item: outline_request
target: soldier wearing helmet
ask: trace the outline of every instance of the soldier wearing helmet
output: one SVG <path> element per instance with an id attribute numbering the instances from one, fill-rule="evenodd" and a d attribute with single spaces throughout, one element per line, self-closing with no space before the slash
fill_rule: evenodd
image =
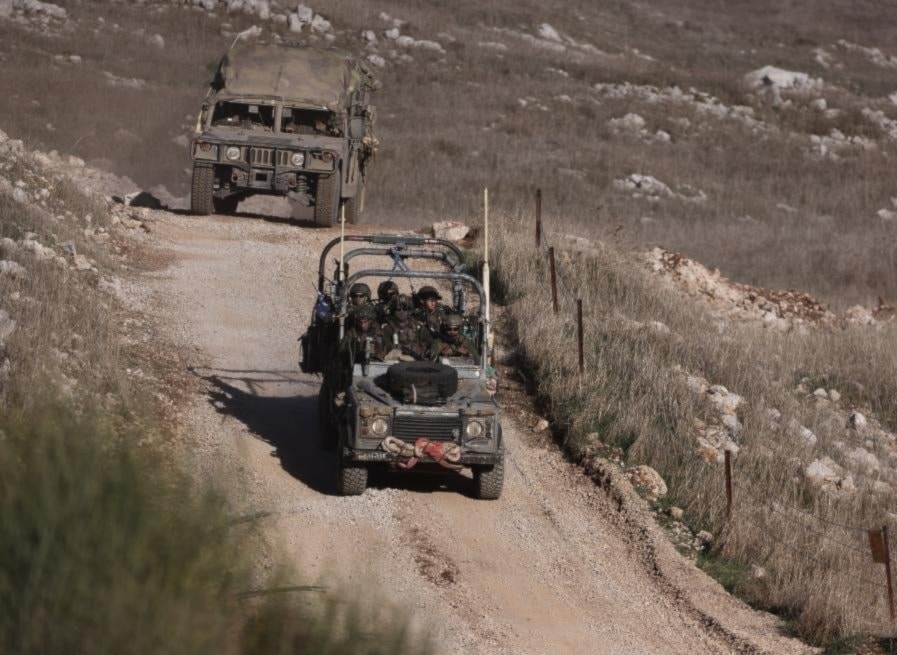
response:
<path id="1" fill-rule="evenodd" d="M 463 335 L 463 329 L 464 321 L 463 317 L 457 314 L 448 314 L 443 317 L 439 335 L 432 343 L 427 350 L 428 359 L 435 361 L 442 357 L 470 357 L 475 360 L 479 358 L 479 351 L 473 341 Z"/>
<path id="2" fill-rule="evenodd" d="M 378 314 L 378 319 L 381 324 L 386 323 L 391 311 L 393 301 L 399 294 L 399 289 L 396 283 L 390 280 L 387 280 L 380 283 L 377 288 L 378 302 L 376 306 Z"/>
<path id="3" fill-rule="evenodd" d="M 366 351 L 371 359 L 382 359 L 384 352 L 384 346 L 383 335 L 379 325 L 376 320 L 376 313 L 374 307 L 369 304 L 356 306 L 349 315 L 349 325 L 345 332 L 343 339 L 340 345 L 340 358 L 345 364 L 346 360 L 351 365 L 360 361 L 359 355 Z"/>
<path id="4" fill-rule="evenodd" d="M 428 330 L 417 320 L 412 316 L 413 302 L 409 296 L 403 295 L 397 295 L 392 301 L 388 318 L 383 328 L 385 347 L 390 356 L 396 351 L 399 356 L 404 355 L 420 360 L 433 340 Z"/>
<path id="5" fill-rule="evenodd" d="M 430 333 L 433 338 L 437 338 L 440 333 L 440 327 L 445 316 L 445 309 L 439 305 L 442 298 L 437 289 L 431 286 L 423 286 L 417 293 L 418 308 L 415 313 L 415 318 L 421 322 Z"/>
<path id="6" fill-rule="evenodd" d="M 367 284 L 359 282 L 351 285 L 349 292 L 349 299 L 350 307 L 357 307 L 363 305 L 370 304 L 371 300 L 371 289 Z"/>

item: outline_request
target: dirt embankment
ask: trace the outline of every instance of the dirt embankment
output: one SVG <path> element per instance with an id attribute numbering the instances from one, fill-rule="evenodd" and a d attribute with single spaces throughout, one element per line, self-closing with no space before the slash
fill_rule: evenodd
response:
<path id="1" fill-rule="evenodd" d="M 462 477 L 408 478 L 395 475 L 377 477 L 362 498 L 341 498 L 334 494 L 334 457 L 318 448 L 316 401 L 319 379 L 299 373 L 297 340 L 310 314 L 318 252 L 336 233 L 251 217 L 195 217 L 143 209 L 146 231 L 134 232 L 140 249 L 169 264 L 155 272 L 136 275 L 125 284 L 125 296 L 160 326 L 159 340 L 177 347 L 193 380 L 181 417 L 184 449 L 203 475 L 216 476 L 246 512 L 270 512 L 262 524 L 266 538 L 257 555 L 260 568 L 272 565 L 272 549 L 281 548 L 306 578 L 367 590 L 388 603 L 409 608 L 421 623 L 434 629 L 440 651 L 479 653 L 654 653 L 803 652 L 806 647 L 784 636 L 775 618 L 748 609 L 682 559 L 660 534 L 633 493 L 615 479 L 603 490 L 568 462 L 550 442 L 518 424 L 510 411 L 504 424 L 510 462 L 504 495 L 499 502 L 475 501 L 467 495 L 469 479 Z"/>

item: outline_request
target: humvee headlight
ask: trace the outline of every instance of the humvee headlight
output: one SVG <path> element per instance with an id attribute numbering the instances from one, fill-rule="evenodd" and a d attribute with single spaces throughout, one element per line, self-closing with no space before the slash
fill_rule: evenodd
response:
<path id="1" fill-rule="evenodd" d="M 375 436 L 382 437 L 386 436 L 389 430 L 389 424 L 385 419 L 381 418 L 377 418 L 372 422 L 371 427 L 371 431 Z"/>
<path id="2" fill-rule="evenodd" d="M 301 167 L 304 163 L 305 158 L 303 153 L 293 153 L 290 160 L 292 165 L 296 167 Z"/>
<path id="3" fill-rule="evenodd" d="M 232 146 L 227 148 L 226 153 L 226 158 L 231 161 L 236 161 L 240 158 L 241 150 L 237 147 Z"/>
<path id="4" fill-rule="evenodd" d="M 480 421 L 472 420 L 467 423 L 465 432 L 468 437 L 473 438 L 478 438 L 482 436 L 484 432 L 484 426 Z"/>

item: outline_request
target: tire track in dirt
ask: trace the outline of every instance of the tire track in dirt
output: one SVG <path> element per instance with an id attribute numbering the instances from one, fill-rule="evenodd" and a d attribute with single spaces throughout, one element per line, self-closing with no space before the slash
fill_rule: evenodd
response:
<path id="1" fill-rule="evenodd" d="M 129 282 L 144 312 L 162 318 L 164 340 L 176 345 L 195 378 L 195 395 L 183 412 L 183 443 L 201 475 L 212 476 L 229 490 L 241 512 L 270 512 L 258 558 L 260 569 L 271 567 L 275 553 L 281 553 L 312 581 L 319 580 L 405 608 L 433 629 L 445 653 L 652 653 L 803 652 L 804 646 L 780 635 L 774 619 L 740 605 L 672 550 L 661 547 L 630 501 L 622 505 L 616 492 L 608 493 L 563 458 L 559 450 L 507 420 L 504 430 L 510 457 L 504 496 L 495 503 L 469 498 L 470 478 L 459 476 L 410 477 L 377 474 L 362 498 L 334 496 L 335 457 L 319 448 L 316 410 L 317 378 L 299 373 L 297 340 L 310 314 L 319 250 L 336 232 L 246 217 L 195 217 L 153 211 L 143 247 L 162 250 L 176 262 L 164 270 L 141 275 Z"/>

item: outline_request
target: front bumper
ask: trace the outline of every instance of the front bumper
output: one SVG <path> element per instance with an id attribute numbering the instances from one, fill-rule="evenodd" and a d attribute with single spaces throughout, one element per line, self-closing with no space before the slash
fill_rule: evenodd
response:
<path id="1" fill-rule="evenodd" d="M 381 450 L 364 450 L 349 448 L 343 448 L 343 460 L 360 463 L 386 463 L 386 464 L 403 462 L 407 459 L 398 455 Z M 480 453 L 464 452 L 457 463 L 463 466 L 486 466 L 495 465 L 500 459 L 500 453 Z M 419 458 L 420 464 L 438 464 L 434 459 L 424 456 Z"/>

